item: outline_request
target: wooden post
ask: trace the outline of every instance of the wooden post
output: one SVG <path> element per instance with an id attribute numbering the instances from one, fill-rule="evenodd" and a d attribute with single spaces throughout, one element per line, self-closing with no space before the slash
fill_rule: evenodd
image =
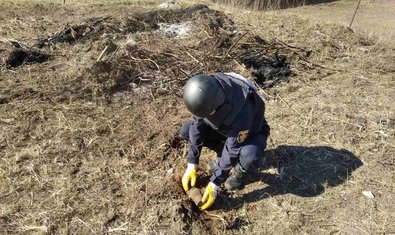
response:
<path id="1" fill-rule="evenodd" d="M 350 23 L 349 28 L 351 28 L 353 22 L 356 15 L 356 14 L 361 2 L 361 0 L 359 0 L 356 8 L 352 19 Z"/>

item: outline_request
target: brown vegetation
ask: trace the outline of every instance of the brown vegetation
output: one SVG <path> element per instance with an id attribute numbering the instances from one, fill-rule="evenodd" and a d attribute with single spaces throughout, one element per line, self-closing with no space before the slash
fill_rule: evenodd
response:
<path id="1" fill-rule="evenodd" d="M 236 7 L 248 8 L 256 10 L 270 10 L 288 8 L 297 6 L 301 6 L 305 4 L 305 0 L 253 0 L 249 0 L 245 1 L 241 0 L 217 0 L 213 2 L 229 5 Z"/>
<path id="2" fill-rule="evenodd" d="M 308 5 L 326 3 L 334 1 L 335 0 L 244 0 L 246 1 L 240 0 L 213 0 L 213 2 L 231 6 L 238 8 L 243 8 L 257 10 L 259 11 L 264 10 L 274 10 L 290 8 L 304 6 L 304 5 Z"/>
<path id="3" fill-rule="evenodd" d="M 43 4 L 0 8 L 0 21 L 2 29 L 0 47 L 1 68 L 0 90 L 0 231 L 4 233 L 41 234 L 164 233 L 168 234 L 193 233 L 388 233 L 394 230 L 394 158 L 395 154 L 394 77 L 394 49 L 377 43 L 342 26 L 313 24 L 296 16 L 267 16 L 263 18 L 235 11 L 230 15 L 199 5 L 177 10 L 147 10 L 123 3 L 109 5 L 93 4 L 88 8 Z M 213 210 L 200 212 L 181 189 L 179 176 L 184 171 L 187 146 L 178 136 L 178 129 L 190 116 L 183 107 L 180 95 L 185 80 L 197 72 L 239 71 L 255 81 L 267 105 L 267 118 L 273 130 L 266 154 L 270 167 L 252 178 L 246 188 L 236 193 L 221 191 Z M 15 41 L 26 49 L 48 55 L 47 61 L 23 59 L 17 68 L 6 65 L 16 49 Z M 164 32 L 159 23 L 179 26 L 189 20 L 192 27 L 187 35 Z M 199 176 L 198 188 L 204 186 L 210 174 L 203 166 L 214 154 L 204 149 Z M 366 198 L 362 191 L 371 191 L 375 198 Z M 27 12 L 36 21 L 27 18 Z"/>

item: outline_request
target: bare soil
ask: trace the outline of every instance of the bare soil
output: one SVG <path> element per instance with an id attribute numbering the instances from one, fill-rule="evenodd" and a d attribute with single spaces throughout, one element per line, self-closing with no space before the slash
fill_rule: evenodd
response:
<path id="1" fill-rule="evenodd" d="M 187 234 L 282 233 L 363 234 L 395 232 L 394 174 L 395 166 L 395 85 L 395 49 L 339 25 L 318 24 L 294 15 L 280 15 L 238 11 L 217 6 L 195 5 L 160 11 L 155 4 L 142 6 L 130 2 L 73 4 L 62 6 L 52 3 L 17 3 L 4 1 L 0 7 L 0 230 L 3 234 Z M 222 188 L 212 209 L 201 212 L 182 190 L 179 182 L 186 165 L 187 144 L 178 137 L 179 127 L 191 117 L 182 104 L 181 89 L 187 78 L 198 73 L 220 72 L 236 71 L 254 80 L 267 104 L 266 115 L 272 130 L 266 155 L 268 168 L 252 176 L 248 185 L 239 192 L 226 192 Z M 200 164 L 198 187 L 203 188 L 211 175 L 204 165 L 216 155 L 205 149 Z M 161 23 L 181 27 L 187 20 L 192 27 L 185 36 L 162 30 Z M 374 198 L 365 196 L 370 191 Z"/>

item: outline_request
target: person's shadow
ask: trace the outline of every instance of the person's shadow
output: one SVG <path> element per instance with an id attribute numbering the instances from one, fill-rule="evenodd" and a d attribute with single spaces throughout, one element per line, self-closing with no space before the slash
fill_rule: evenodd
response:
<path id="1" fill-rule="evenodd" d="M 218 198 L 219 203 L 215 203 L 213 209 L 232 209 L 240 207 L 245 203 L 258 201 L 268 197 L 290 193 L 304 197 L 312 197 L 324 193 L 325 188 L 338 186 L 346 181 L 351 175 L 354 170 L 363 165 L 362 161 L 349 151 L 344 149 L 338 150 L 331 147 L 319 146 L 308 147 L 283 145 L 276 148 L 265 151 L 264 156 L 266 160 L 265 164 L 266 168 L 276 169 L 277 173 L 270 173 L 263 171 L 254 175 L 250 175 L 247 184 L 259 181 L 263 182 L 268 185 L 262 188 L 253 191 L 233 198 L 223 194 Z"/>

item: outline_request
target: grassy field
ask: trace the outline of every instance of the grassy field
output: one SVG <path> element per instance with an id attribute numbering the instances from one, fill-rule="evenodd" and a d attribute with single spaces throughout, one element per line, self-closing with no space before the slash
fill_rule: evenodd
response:
<path id="1" fill-rule="evenodd" d="M 356 31 L 369 37 L 374 37 L 378 40 L 382 41 L 385 43 L 389 43 L 395 46 L 394 42 L 395 40 L 395 3 L 377 3 L 373 1 L 361 1 L 361 5 L 360 5 L 351 28 L 356 29 Z M 286 10 L 286 11 L 312 19 L 317 22 L 334 23 L 349 26 L 351 22 L 355 9 L 357 5 L 357 1 L 339 1 L 324 5 L 308 6 Z"/>
<path id="2" fill-rule="evenodd" d="M 352 29 L 359 33 L 364 35 L 367 37 L 375 38 L 375 40 L 390 44 L 395 47 L 395 31 L 394 27 L 395 23 L 395 5 L 393 2 L 379 3 L 376 1 L 372 1 L 362 0 L 352 24 Z M 251 11 L 247 9 L 241 13 L 243 14 L 266 15 L 296 15 L 299 17 L 321 24 L 337 24 L 347 26 L 349 26 L 352 20 L 358 1 L 342 0 L 344 1 L 336 1 L 324 4 L 310 5 L 274 11 L 262 12 Z M 228 9 L 231 12 L 237 12 L 238 10 L 232 7 L 225 7 L 221 5 L 216 6 L 224 10 Z"/>
<path id="3" fill-rule="evenodd" d="M 355 31 L 343 26 L 348 21 L 356 2 L 347 1 L 278 11 L 262 12 L 234 8 L 206 2 L 209 7 L 193 5 L 193 1 L 181 2 L 183 9 L 157 11 L 158 1 L 69 1 L 63 6 L 60 1 L 0 1 L 0 233 L 5 234 L 340 234 L 395 234 L 395 105 L 395 48 L 387 43 L 393 32 L 391 5 L 364 4 L 355 21 Z M 237 193 L 222 189 L 212 210 L 201 212 L 190 202 L 180 186 L 180 175 L 185 170 L 187 144 L 178 138 L 178 128 L 191 117 L 182 104 L 181 91 L 186 79 L 195 74 L 231 70 L 242 73 L 256 82 L 266 103 L 266 116 L 272 131 L 265 154 L 271 167 L 252 177 L 248 185 Z M 249 64 L 247 58 L 258 60 L 266 66 L 275 55 L 284 57 L 293 72 L 279 82 L 257 79 L 258 69 Z M 176 32 L 164 34 L 157 22 L 178 27 L 187 21 L 192 27 L 187 36 L 179 37 Z M 199 170 L 199 187 L 204 186 L 210 173 L 204 166 L 215 154 L 205 149 Z M 99 59 L 100 54 L 113 42 L 116 48 Z M 390 16 L 384 23 L 380 17 L 371 17 L 371 11 Z M 368 32 L 359 29 L 365 24 Z M 372 37 L 373 32 L 383 38 Z"/>

